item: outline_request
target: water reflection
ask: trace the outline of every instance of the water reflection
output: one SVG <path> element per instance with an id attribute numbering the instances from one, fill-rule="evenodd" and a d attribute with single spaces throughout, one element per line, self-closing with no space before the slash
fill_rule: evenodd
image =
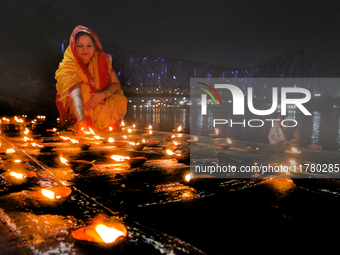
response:
<path id="1" fill-rule="evenodd" d="M 271 127 L 271 122 L 265 119 L 275 119 L 277 116 L 256 116 L 246 111 L 245 116 L 232 116 L 232 112 L 215 112 L 208 110 L 205 116 L 201 115 L 200 110 L 185 108 L 136 108 L 130 107 L 124 120 L 129 124 L 136 123 L 137 128 L 143 128 L 152 125 L 154 130 L 171 132 L 176 128 L 181 125 L 184 133 L 190 133 L 196 135 L 208 136 L 209 134 L 214 133 L 213 119 L 224 119 L 229 122 L 224 125 L 217 125 L 221 137 L 229 137 L 233 139 L 251 141 L 255 142 L 268 143 L 268 134 Z M 313 112 L 313 116 L 305 116 L 299 111 L 293 109 L 288 111 L 287 117 L 297 120 L 299 128 L 301 132 L 301 146 L 306 147 L 312 144 L 322 145 L 323 149 L 332 150 L 340 150 L 340 111 L 331 111 Z M 247 122 L 251 119 L 259 119 L 265 122 L 263 126 L 258 128 L 254 127 L 249 127 Z M 254 125 L 259 125 L 260 121 L 251 123 Z M 233 121 L 233 126 L 229 125 Z"/>

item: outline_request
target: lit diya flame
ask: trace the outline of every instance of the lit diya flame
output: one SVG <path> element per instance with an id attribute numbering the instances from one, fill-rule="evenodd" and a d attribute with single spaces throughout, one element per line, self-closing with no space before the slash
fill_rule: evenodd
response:
<path id="1" fill-rule="evenodd" d="M 133 128 L 137 127 L 135 126 L 137 125 L 133 124 Z"/>
<path id="2" fill-rule="evenodd" d="M 125 135 L 121 136 L 125 139 L 129 138 Z"/>
<path id="3" fill-rule="evenodd" d="M 24 134 L 28 135 L 29 131 L 28 128 L 25 128 Z"/>
<path id="4" fill-rule="evenodd" d="M 189 140 L 191 139 L 187 140 L 188 143 L 196 144 L 198 142 L 198 138 L 195 136 L 193 136 L 193 140 Z"/>
<path id="5" fill-rule="evenodd" d="M 132 133 L 132 129 L 129 128 L 127 131 L 128 133 Z"/>
<path id="6" fill-rule="evenodd" d="M 228 138 L 227 137 L 227 142 L 228 144 L 232 144 L 232 141 Z"/>
<path id="7" fill-rule="evenodd" d="M 293 147 L 289 150 L 285 150 L 285 152 L 284 150 L 285 154 L 293 156 L 293 155 L 297 156 L 297 155 L 301 154 L 301 151 L 294 147 Z"/>
<path id="8" fill-rule="evenodd" d="M 111 136 L 108 140 L 109 144 L 110 143 L 116 142 L 115 141 Z"/>
<path id="9" fill-rule="evenodd" d="M 113 129 L 110 125 L 109 130 L 110 131 L 114 130 Z"/>
<path id="10" fill-rule="evenodd" d="M 182 144 L 179 142 L 173 141 L 173 144 L 176 146 L 180 146 Z"/>
<path id="11" fill-rule="evenodd" d="M 34 147 L 40 147 L 41 148 L 45 146 L 41 145 L 40 145 L 36 143 L 32 143 L 30 144 Z"/>
<path id="12" fill-rule="evenodd" d="M 46 189 L 42 189 L 41 192 L 43 196 L 48 198 L 51 199 L 59 199 L 62 197 L 60 196 L 55 196 L 55 193 L 53 191 Z"/>
<path id="13" fill-rule="evenodd" d="M 148 129 L 152 130 L 152 125 L 149 125 Z"/>
<path id="14" fill-rule="evenodd" d="M 186 175 L 185 178 L 185 179 L 188 183 L 193 177 L 192 173 L 190 173 Z"/>
<path id="15" fill-rule="evenodd" d="M 111 228 L 106 226 L 102 224 L 98 224 L 95 229 L 105 244 L 106 243 L 111 243 L 115 242 L 117 238 L 122 236 L 123 238 L 125 235 L 125 233 L 114 228 Z"/>
<path id="16" fill-rule="evenodd" d="M 112 159 L 118 162 L 124 162 L 126 158 L 127 159 L 130 159 L 130 157 L 121 156 L 117 155 L 112 155 L 111 158 Z"/>
<path id="17" fill-rule="evenodd" d="M 89 130 L 90 134 L 95 135 L 95 133 L 89 126 Z"/>
<path id="18" fill-rule="evenodd" d="M 181 156 L 181 154 L 177 154 L 168 149 L 167 151 L 166 149 L 166 153 L 173 156 Z"/>
<path id="19" fill-rule="evenodd" d="M 18 172 L 11 171 L 9 174 L 9 175 L 18 179 L 24 179 L 25 177 L 25 175 L 21 173 L 16 173 Z"/>
<path id="20" fill-rule="evenodd" d="M 121 126 L 125 126 L 125 124 L 123 120 L 121 122 Z"/>
<path id="21" fill-rule="evenodd" d="M 6 153 L 11 154 L 11 153 L 15 153 L 15 150 L 13 149 L 8 149 L 7 148 Z"/>
<path id="22" fill-rule="evenodd" d="M 67 159 L 62 156 L 64 155 L 60 155 L 60 158 L 59 156 L 61 163 L 62 161 L 62 163 L 67 165 L 68 164 L 68 160 Z"/>
<path id="23" fill-rule="evenodd" d="M 119 223 L 104 223 L 101 219 L 100 221 L 95 224 L 94 224 L 80 228 L 76 230 L 71 233 L 72 237 L 76 239 L 76 240 L 85 241 L 104 244 L 113 244 L 117 242 L 120 238 L 124 238 L 127 234 L 127 230 L 125 226 L 123 224 Z"/>
<path id="24" fill-rule="evenodd" d="M 294 160 L 293 160 L 288 161 L 292 164 L 290 165 L 296 165 L 298 163 Z"/>
<path id="25" fill-rule="evenodd" d="M 21 119 L 19 119 L 16 115 L 15 117 L 15 121 L 21 123 L 25 122 Z"/>
<path id="26" fill-rule="evenodd" d="M 72 138 L 61 136 L 59 137 L 62 138 L 64 140 L 70 140 Z"/>
<path id="27" fill-rule="evenodd" d="M 25 141 L 27 141 L 34 140 L 25 136 L 23 139 Z"/>
<path id="28" fill-rule="evenodd" d="M 291 151 L 295 153 L 299 153 L 298 149 L 294 147 L 290 149 L 292 150 Z"/>

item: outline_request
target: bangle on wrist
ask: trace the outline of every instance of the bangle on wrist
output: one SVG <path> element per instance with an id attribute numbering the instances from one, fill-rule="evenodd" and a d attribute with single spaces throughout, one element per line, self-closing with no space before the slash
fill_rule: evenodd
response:
<path id="1" fill-rule="evenodd" d="M 111 94 L 109 89 L 107 89 L 107 91 L 110 97 Z"/>

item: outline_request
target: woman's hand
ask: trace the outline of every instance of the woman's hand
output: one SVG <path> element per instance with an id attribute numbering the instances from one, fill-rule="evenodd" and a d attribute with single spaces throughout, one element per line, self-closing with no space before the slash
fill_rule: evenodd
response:
<path id="1" fill-rule="evenodd" d="M 89 101 L 85 103 L 84 107 L 86 111 L 88 111 L 92 109 L 95 109 L 98 105 L 99 104 L 103 103 L 106 97 L 105 92 L 106 91 L 102 91 L 102 92 L 91 93 L 92 95 Z"/>

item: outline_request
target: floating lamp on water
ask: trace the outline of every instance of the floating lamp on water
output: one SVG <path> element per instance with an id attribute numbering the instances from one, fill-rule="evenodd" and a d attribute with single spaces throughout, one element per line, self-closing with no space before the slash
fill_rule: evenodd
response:
<path id="1" fill-rule="evenodd" d="M 288 156 L 292 157 L 296 157 L 301 154 L 301 151 L 294 147 L 293 147 L 289 150 L 285 150 L 284 153 Z"/>
<path id="2" fill-rule="evenodd" d="M 197 144 L 198 140 L 199 139 L 195 136 L 194 135 L 193 139 L 188 140 L 186 141 L 190 144 Z"/>
<path id="3" fill-rule="evenodd" d="M 227 143 L 222 143 L 217 146 L 219 146 L 223 148 L 224 149 L 229 149 L 231 147 L 232 143 L 232 142 L 228 137 L 227 139 Z"/>
<path id="4" fill-rule="evenodd" d="M 210 137 L 215 138 L 219 137 L 219 131 L 216 127 L 215 129 L 215 133 L 213 134 L 209 134 Z"/>

